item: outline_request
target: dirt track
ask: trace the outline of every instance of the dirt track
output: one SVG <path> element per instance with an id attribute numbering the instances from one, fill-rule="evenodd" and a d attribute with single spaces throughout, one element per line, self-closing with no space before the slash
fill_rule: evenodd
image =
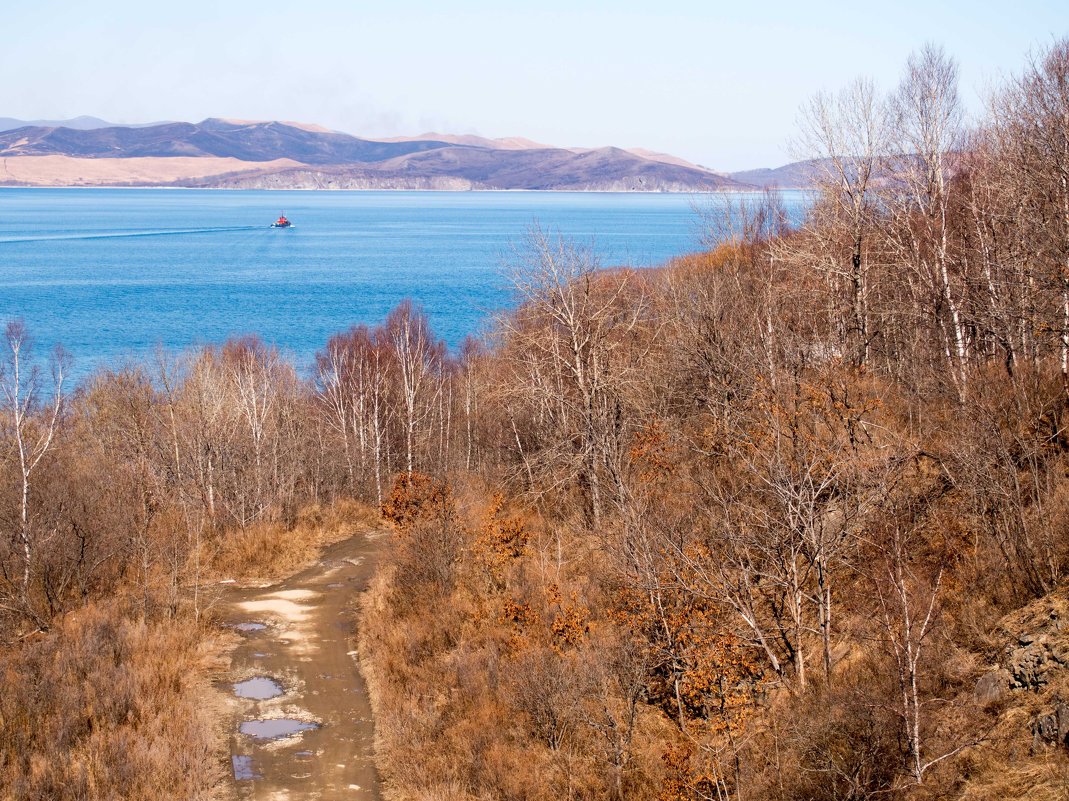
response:
<path id="1" fill-rule="evenodd" d="M 373 729 L 370 706 L 351 640 L 355 629 L 357 595 L 371 577 L 381 534 L 361 534 L 330 547 L 315 564 L 279 584 L 263 588 L 234 588 L 223 595 L 220 617 L 229 624 L 265 624 L 264 628 L 240 632 L 243 640 L 233 651 L 229 684 L 256 677 L 270 677 L 280 684 L 284 695 L 266 700 L 235 698 L 236 709 L 231 746 L 238 795 L 244 799 L 352 799 L 356 801 L 379 798 L 378 778 L 372 759 Z M 274 720 L 269 726 L 278 726 L 278 717 L 319 726 L 282 739 L 259 739 L 239 731 L 240 724 L 256 720 Z"/>

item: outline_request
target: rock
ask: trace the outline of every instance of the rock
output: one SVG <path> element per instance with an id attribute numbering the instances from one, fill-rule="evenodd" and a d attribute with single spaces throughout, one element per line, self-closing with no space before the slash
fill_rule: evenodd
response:
<path id="1" fill-rule="evenodd" d="M 1051 713 L 1034 718 L 1030 726 L 1034 740 L 1034 747 L 1044 744 L 1069 745 L 1069 705 L 1060 702 Z"/>
<path id="2" fill-rule="evenodd" d="M 997 701 L 1011 688 L 1012 678 L 1010 672 L 1000 667 L 983 675 L 977 682 L 974 689 L 974 696 L 981 704 L 986 705 Z"/>
<path id="3" fill-rule="evenodd" d="M 1008 670 L 1012 677 L 1012 686 L 1019 688 L 1037 689 L 1048 683 L 1048 671 L 1056 665 L 1049 657 L 1049 652 L 1043 644 L 1034 643 L 1024 647 L 1015 649 L 1009 651 L 1006 662 Z"/>
<path id="4" fill-rule="evenodd" d="M 1025 646 L 1032 644 L 1036 639 L 1035 635 L 1028 633 L 1022 633 L 1019 637 L 1019 641 L 1020 645 Z"/>
<path id="5" fill-rule="evenodd" d="M 1050 650 L 1050 655 L 1053 660 L 1063 666 L 1069 664 L 1069 643 L 1059 642 L 1053 645 Z"/>

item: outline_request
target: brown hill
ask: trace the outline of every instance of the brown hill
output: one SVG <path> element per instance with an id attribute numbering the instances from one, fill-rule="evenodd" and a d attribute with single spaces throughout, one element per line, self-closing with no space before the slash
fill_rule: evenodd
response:
<path id="1" fill-rule="evenodd" d="M 139 128 L 120 126 L 86 129 L 32 125 L 0 132 L 1 183 L 24 185 L 165 185 L 260 188 L 414 188 L 693 192 L 750 188 L 741 183 L 667 155 L 609 147 L 586 150 L 554 148 L 520 138 L 486 139 L 481 137 L 428 134 L 423 137 L 371 140 L 297 123 L 210 119 L 197 124 L 169 123 Z M 122 161 L 137 159 L 137 169 L 126 169 Z"/>

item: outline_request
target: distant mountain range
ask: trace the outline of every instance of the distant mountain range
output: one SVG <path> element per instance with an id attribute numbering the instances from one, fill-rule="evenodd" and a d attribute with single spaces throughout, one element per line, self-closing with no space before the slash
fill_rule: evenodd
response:
<path id="1" fill-rule="evenodd" d="M 85 115 L 65 120 L 41 120 L 27 121 L 4 117 L 0 117 L 0 131 L 23 127 L 65 127 L 80 130 L 90 130 L 102 128 L 115 127 L 143 128 L 164 124 L 159 122 L 118 125 L 96 117 Z"/>
<path id="2" fill-rule="evenodd" d="M 72 120 L 26 122 L 0 117 L 0 186 L 149 186 L 304 189 L 490 189 L 689 192 L 745 190 L 766 186 L 804 186 L 804 165 L 729 174 L 720 173 L 667 154 L 610 147 L 591 149 L 553 147 L 521 138 L 489 139 L 471 135 L 428 134 L 379 140 L 361 138 L 304 123 L 207 119 L 200 123 L 169 122 L 140 125 L 114 125 L 90 116 Z"/>
<path id="3" fill-rule="evenodd" d="M 778 188 L 789 189 L 808 188 L 813 185 L 813 178 L 822 169 L 821 162 L 817 160 L 808 160 L 790 163 L 776 168 L 764 168 L 735 172 L 730 174 L 731 179 L 744 183 L 763 188 Z"/>

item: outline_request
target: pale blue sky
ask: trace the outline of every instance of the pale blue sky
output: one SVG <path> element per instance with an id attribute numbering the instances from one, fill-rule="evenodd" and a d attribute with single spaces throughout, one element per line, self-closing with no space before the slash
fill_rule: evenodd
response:
<path id="1" fill-rule="evenodd" d="M 198 120 L 208 116 L 301 120 L 365 136 L 414 134 L 429 130 L 497 136 L 518 135 L 557 145 L 645 147 L 670 152 L 721 170 L 774 165 L 790 160 L 787 140 L 792 136 L 799 105 L 817 89 L 833 89 L 861 73 L 892 87 L 909 52 L 929 40 L 943 44 L 960 62 L 964 96 L 976 110 L 986 89 L 1023 64 L 1027 54 L 1069 33 L 1069 9 L 1065 0 L 853 2 L 591 2 L 550 0 L 536 4 L 458 0 L 454 2 L 365 3 L 336 0 L 177 0 L 163 4 L 154 0 L 35 0 L 5 3 L 0 18 L 0 117 L 53 118 L 90 114 L 125 123 L 161 119 Z"/>

